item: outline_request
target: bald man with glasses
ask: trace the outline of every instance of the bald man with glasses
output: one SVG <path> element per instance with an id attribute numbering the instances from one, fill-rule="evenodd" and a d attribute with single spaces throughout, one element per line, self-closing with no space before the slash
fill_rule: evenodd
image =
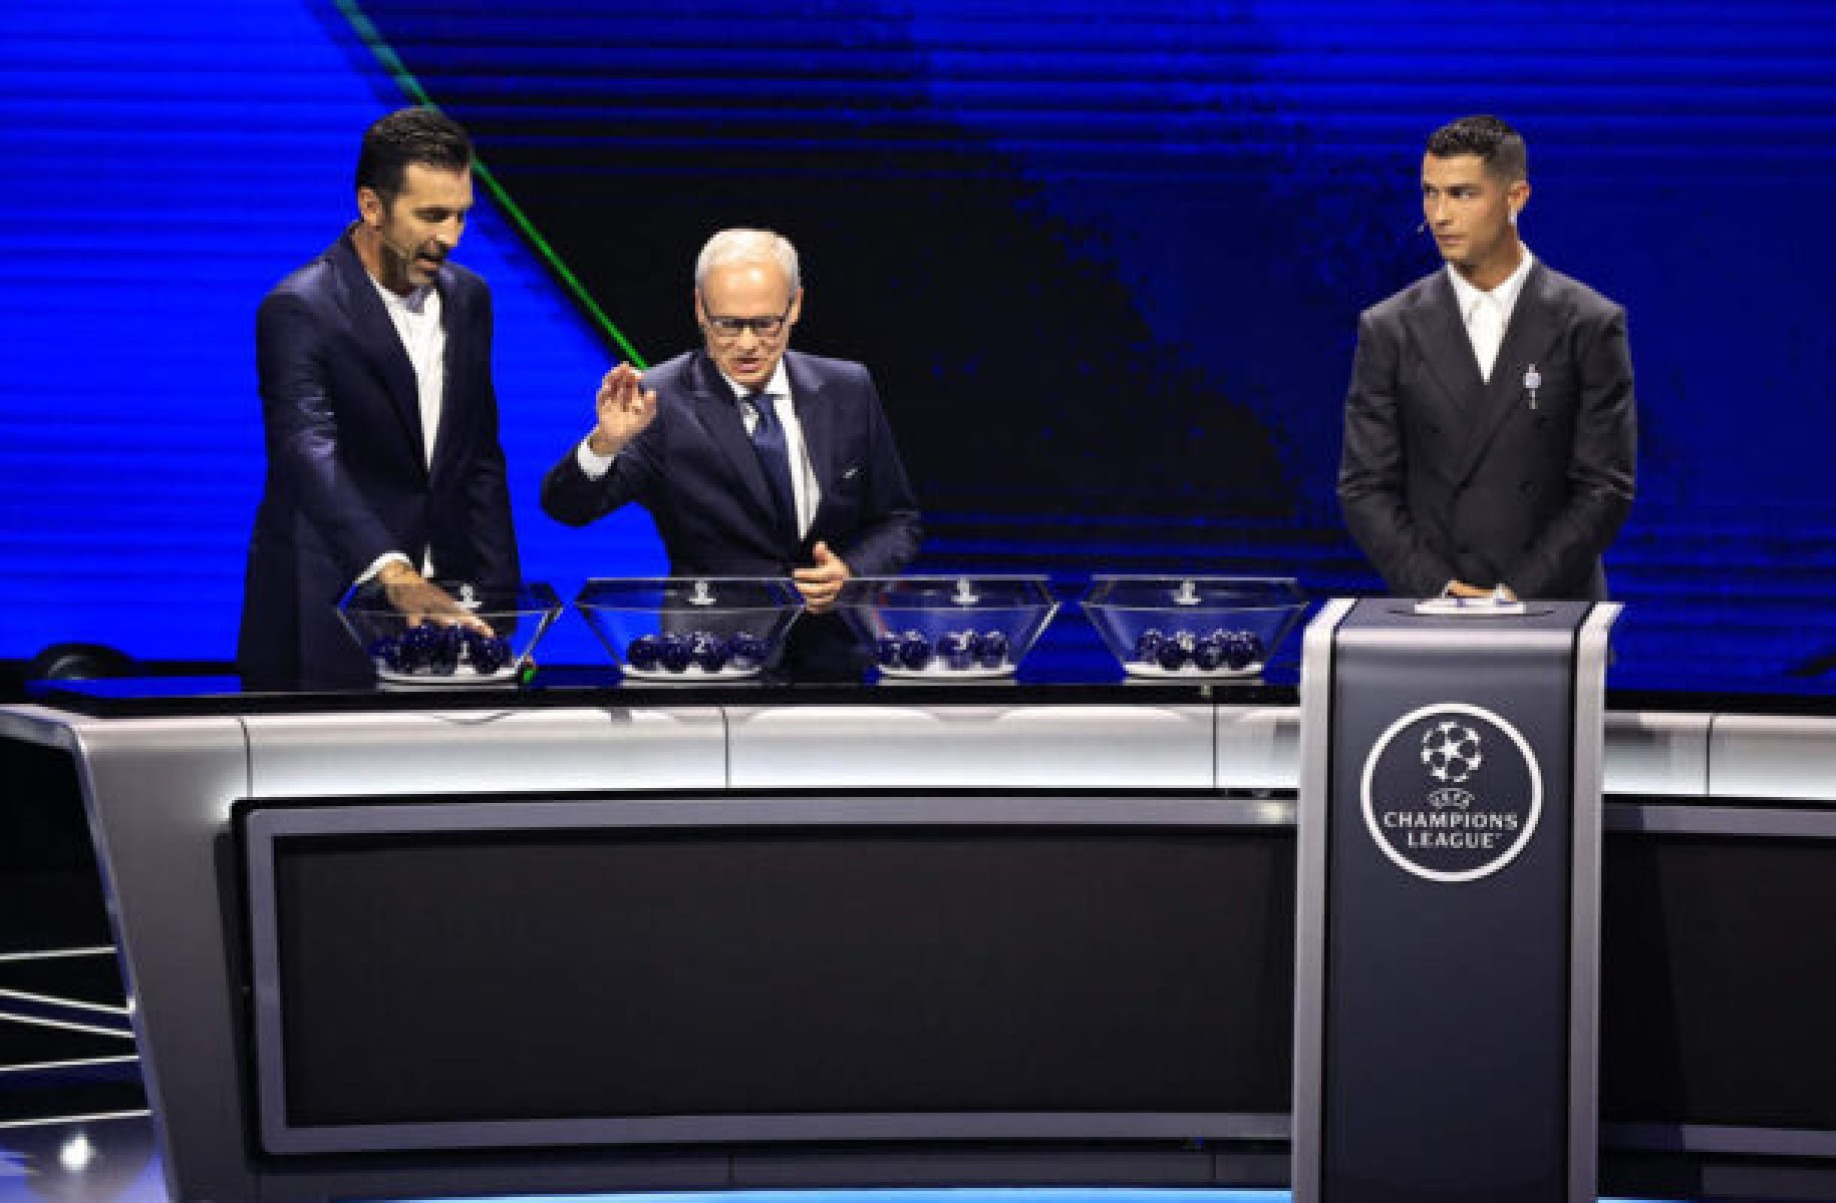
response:
<path id="1" fill-rule="evenodd" d="M 919 512 L 874 383 L 863 365 L 791 351 L 788 345 L 804 299 L 797 253 L 789 241 L 769 231 L 732 228 L 710 238 L 696 262 L 694 308 L 704 345 L 643 373 L 624 363 L 607 373 L 597 394 L 594 429 L 552 467 L 543 481 L 542 507 L 552 518 L 580 527 L 630 502 L 644 506 L 655 518 L 674 576 L 790 576 L 810 611 L 793 629 L 784 664 L 795 677 L 855 676 L 865 665 L 832 609 L 848 577 L 895 575 L 916 555 L 921 535 Z"/>

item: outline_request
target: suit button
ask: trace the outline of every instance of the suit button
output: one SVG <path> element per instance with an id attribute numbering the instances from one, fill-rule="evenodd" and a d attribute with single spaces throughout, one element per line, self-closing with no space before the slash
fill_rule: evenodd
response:
<path id="1" fill-rule="evenodd" d="M 1520 483 L 1520 492 L 1524 494 L 1529 494 L 1535 492 L 1536 487 L 1534 481 L 1525 481 Z"/>

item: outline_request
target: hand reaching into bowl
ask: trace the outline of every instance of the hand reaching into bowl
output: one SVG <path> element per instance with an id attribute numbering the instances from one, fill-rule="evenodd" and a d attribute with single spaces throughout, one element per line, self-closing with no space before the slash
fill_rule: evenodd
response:
<path id="1" fill-rule="evenodd" d="M 393 562 L 383 567 L 376 577 L 390 605 L 405 616 L 410 627 L 429 623 L 442 626 L 455 625 L 475 630 L 487 636 L 496 634 L 489 625 L 462 606 L 443 590 L 406 564 Z"/>

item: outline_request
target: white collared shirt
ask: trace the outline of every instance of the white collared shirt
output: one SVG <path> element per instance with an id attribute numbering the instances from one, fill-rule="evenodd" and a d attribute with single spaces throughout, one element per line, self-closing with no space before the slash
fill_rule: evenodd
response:
<path id="1" fill-rule="evenodd" d="M 1449 263 L 1446 269 L 1455 291 L 1457 304 L 1480 368 L 1482 378 L 1489 382 L 1504 335 L 1534 258 L 1527 246 L 1522 246 L 1522 260 L 1511 275 L 1489 292 L 1480 290 L 1469 282 Z M 1496 318 L 1489 338 L 1485 332 L 1485 323 L 1481 320 L 1475 325 L 1484 307 L 1489 307 Z"/>
<path id="2" fill-rule="evenodd" d="M 431 467 L 443 405 L 445 335 L 442 318 L 442 300 L 438 289 L 430 284 L 417 289 L 404 298 L 370 277 L 398 334 L 415 375 L 425 463 Z M 413 563 L 408 553 L 392 552 L 383 554 L 358 578 L 360 582 L 369 580 L 391 559 Z M 421 549 L 420 573 L 431 578 L 435 571 L 430 548 Z"/>
<path id="3" fill-rule="evenodd" d="M 781 357 L 772 377 L 761 391 L 774 397 L 774 410 L 783 429 L 792 469 L 791 474 L 799 538 L 808 532 L 821 499 L 821 492 L 794 403 L 784 362 Z M 590 435 L 577 446 L 577 463 L 587 478 L 597 480 L 608 472 L 617 455 L 601 455 L 591 450 Z M 732 391 L 744 426 L 749 436 L 755 431 L 759 420 L 759 411 L 747 400 L 753 393 L 722 372 L 721 376 Z"/>
<path id="4" fill-rule="evenodd" d="M 431 467 L 443 404 L 445 336 L 442 319 L 442 303 L 439 291 L 431 285 L 420 287 L 404 297 L 383 286 L 372 277 L 371 282 L 381 297 L 415 373 L 425 460 Z"/>

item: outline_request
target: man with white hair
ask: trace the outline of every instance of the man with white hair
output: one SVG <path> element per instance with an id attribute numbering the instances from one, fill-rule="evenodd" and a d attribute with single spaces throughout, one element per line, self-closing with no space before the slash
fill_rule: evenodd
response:
<path id="1" fill-rule="evenodd" d="M 674 574 L 789 576 L 803 595 L 809 612 L 793 629 L 785 665 L 794 675 L 821 676 L 858 671 L 852 639 L 832 610 L 847 578 L 897 574 L 917 553 L 921 532 L 917 506 L 873 381 L 863 365 L 788 350 L 804 297 L 797 254 L 789 240 L 767 230 L 728 229 L 708 240 L 695 265 L 694 309 L 704 346 L 644 372 L 622 363 L 605 375 L 597 396 L 593 430 L 554 465 L 544 479 L 541 499 L 544 512 L 568 525 L 585 525 L 631 501 L 643 505 L 654 517 Z"/>

